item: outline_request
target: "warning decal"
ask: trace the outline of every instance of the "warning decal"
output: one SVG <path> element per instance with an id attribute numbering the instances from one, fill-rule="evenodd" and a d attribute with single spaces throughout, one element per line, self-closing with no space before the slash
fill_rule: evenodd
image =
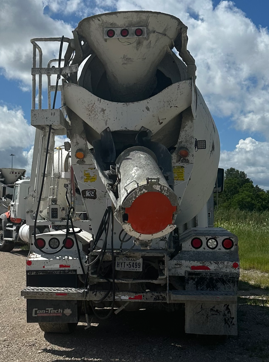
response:
<path id="1" fill-rule="evenodd" d="M 97 170 L 93 169 L 89 172 L 85 170 L 84 171 L 84 182 L 95 182 L 97 178 L 96 171 Z"/>
<path id="2" fill-rule="evenodd" d="M 183 166 L 177 166 L 173 168 L 174 180 L 177 181 L 183 181 L 185 180 L 184 176 L 184 172 L 185 170 Z"/>

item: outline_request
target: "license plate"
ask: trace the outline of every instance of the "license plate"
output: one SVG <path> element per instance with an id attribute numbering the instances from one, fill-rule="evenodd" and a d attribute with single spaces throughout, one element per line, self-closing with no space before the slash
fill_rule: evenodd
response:
<path id="1" fill-rule="evenodd" d="M 116 262 L 115 269 L 119 271 L 142 271 L 143 262 L 142 258 L 138 259 L 130 258 L 122 258 L 118 257 L 117 259 L 116 257 Z"/>

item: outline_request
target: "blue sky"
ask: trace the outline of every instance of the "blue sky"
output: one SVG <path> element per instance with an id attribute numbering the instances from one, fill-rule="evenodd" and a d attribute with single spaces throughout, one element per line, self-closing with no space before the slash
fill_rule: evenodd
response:
<path id="1" fill-rule="evenodd" d="M 268 100 L 269 80 L 268 62 L 269 52 L 268 12 L 269 4 L 268 0 L 237 0 L 233 1 L 207 0 L 168 0 L 164 2 L 153 0 L 4 0 L 0 0 L 1 9 L 0 18 L 0 154 L 1 161 L 0 167 L 9 167 L 11 163 L 10 153 L 15 154 L 14 167 L 25 167 L 29 173 L 31 163 L 34 129 L 30 127 L 31 93 L 31 79 L 30 72 L 32 57 L 30 37 L 66 36 L 71 37 L 71 32 L 83 17 L 106 11 L 143 9 L 170 13 L 178 17 L 188 26 L 189 48 L 196 60 L 197 68 L 197 83 L 210 109 L 219 131 L 221 143 L 221 157 L 220 166 L 227 168 L 232 167 L 245 171 L 254 182 L 264 188 L 269 190 L 269 168 L 267 162 L 269 151 L 269 104 Z M 53 55 L 53 49 L 49 50 Z"/>
<path id="2" fill-rule="evenodd" d="M 268 16 L 269 4 L 267 0 L 234 0 L 233 2 L 236 6 L 238 8 L 244 12 L 249 19 L 251 19 L 253 23 L 257 26 L 267 27 L 268 25 Z M 220 1 L 218 0 L 214 0 L 213 2 L 214 6 L 218 5 Z"/>

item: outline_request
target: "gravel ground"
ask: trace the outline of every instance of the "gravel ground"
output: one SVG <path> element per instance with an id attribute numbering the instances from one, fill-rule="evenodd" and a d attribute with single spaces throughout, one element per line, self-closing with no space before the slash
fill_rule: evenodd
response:
<path id="1" fill-rule="evenodd" d="M 10 253 L 0 253 L 0 270 L 1 274 L 0 285 L 0 361 L 10 362 L 17 361 L 40 361 L 92 361 L 147 362 L 188 361 L 192 362 L 221 361 L 237 361 L 252 362 L 269 361 L 269 305 L 250 305 L 240 298 L 239 307 L 239 336 L 223 338 L 194 336 L 184 334 L 182 317 L 178 314 L 139 312 L 122 312 L 108 320 L 100 323 L 94 319 L 90 329 L 85 330 L 85 324 L 79 323 L 75 333 L 71 335 L 44 334 L 39 328 L 37 324 L 26 324 L 26 302 L 20 295 L 20 291 L 25 287 L 25 258 L 27 253 L 17 249 Z"/>

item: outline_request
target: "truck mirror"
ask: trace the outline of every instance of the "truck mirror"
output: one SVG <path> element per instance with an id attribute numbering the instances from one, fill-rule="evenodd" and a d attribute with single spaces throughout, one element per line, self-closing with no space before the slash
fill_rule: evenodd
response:
<path id="1" fill-rule="evenodd" d="M 219 192 L 217 193 L 222 192 L 223 192 L 224 188 L 224 169 L 220 168 L 218 168 L 217 178 L 216 181 L 214 189 L 214 193 Z"/>

